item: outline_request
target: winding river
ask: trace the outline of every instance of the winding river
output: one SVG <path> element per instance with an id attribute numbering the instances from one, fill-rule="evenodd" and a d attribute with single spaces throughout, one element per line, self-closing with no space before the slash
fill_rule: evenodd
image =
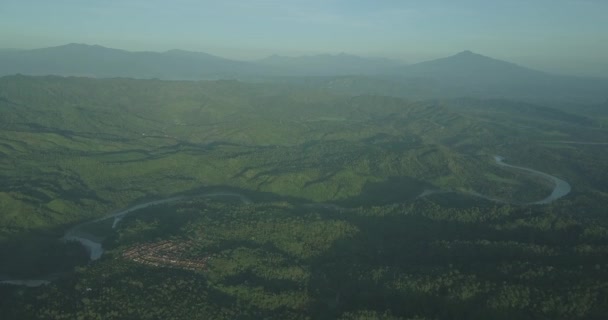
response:
<path id="1" fill-rule="evenodd" d="M 99 222 L 104 221 L 109 219 L 113 219 L 112 228 L 115 228 L 125 216 L 138 210 L 157 205 L 173 202 L 184 199 L 186 197 L 172 197 L 165 199 L 157 200 L 135 205 L 117 212 L 112 213 L 103 217 L 82 223 L 75 226 L 67 231 L 62 238 L 63 241 L 76 241 L 86 248 L 89 254 L 90 260 L 97 260 L 103 255 L 102 239 L 82 231 L 83 227 Z"/>
<path id="2" fill-rule="evenodd" d="M 178 196 L 164 199 L 151 201 L 135 205 L 119 211 L 111 213 L 102 217 L 87 221 L 77 225 L 67 230 L 61 239 L 63 241 L 77 241 L 88 251 L 90 261 L 98 260 L 103 255 L 104 251 L 102 244 L 104 239 L 93 235 L 83 231 L 83 227 L 106 220 L 113 219 L 112 229 L 114 228 L 128 215 L 142 209 L 153 206 L 184 200 L 192 197 Z M 43 285 L 49 284 L 51 280 L 45 279 L 29 279 L 25 280 L 19 279 L 14 279 L 5 277 L 4 280 L 0 280 L 0 284 L 5 284 L 32 287 L 37 287 Z M 212 192 L 199 195 L 196 197 L 233 197 L 239 199 L 240 203 L 247 204 L 253 203 L 250 199 L 241 194 L 232 192 Z"/>
<path id="3" fill-rule="evenodd" d="M 87 233 L 82 228 L 86 226 L 113 218 L 112 228 L 114 228 L 128 215 L 138 210 L 157 205 L 179 201 L 190 197 L 178 196 L 164 199 L 151 201 L 135 205 L 93 220 L 87 221 L 77 225 L 68 230 L 61 239 L 64 241 L 76 241 L 86 248 L 92 261 L 99 259 L 103 255 L 104 251 L 102 244 L 104 239 Z M 571 187 L 569 183 L 552 175 L 529 168 L 512 165 L 505 163 L 503 157 L 499 156 L 494 156 L 494 160 L 498 165 L 527 172 L 531 174 L 536 175 L 553 183 L 554 188 L 551 194 L 545 198 L 537 201 L 525 204 L 532 205 L 536 205 L 547 204 L 565 196 L 571 192 Z M 4 279 L 0 283 L 1 284 L 19 285 L 33 287 L 47 284 L 51 281 L 38 279 L 34 280 Z M 244 204 L 249 204 L 253 202 L 242 194 L 231 192 L 212 192 L 199 195 L 197 197 L 235 197 Z M 416 198 L 422 198 L 432 194 L 449 192 L 451 191 L 433 190 L 426 190 Z M 337 209 L 344 209 L 340 207 L 332 204 L 309 204 L 308 206 Z M 490 200 L 503 203 L 509 203 L 506 201 L 490 197 L 475 193 L 469 193 Z"/>
<path id="4" fill-rule="evenodd" d="M 85 222 L 75 226 L 66 232 L 62 239 L 65 241 L 77 241 L 88 250 L 90 260 L 98 260 L 103 254 L 102 239 L 82 231 L 82 228 L 88 225 L 110 219 L 113 219 L 112 229 L 114 228 L 128 215 L 138 210 L 157 205 L 179 201 L 188 198 L 184 196 L 174 197 L 142 203 L 105 216 L 100 218 Z M 238 199 L 244 204 L 249 204 L 253 202 L 250 199 L 241 194 L 230 192 L 213 192 L 200 195 L 197 197 L 234 197 Z"/>
<path id="5" fill-rule="evenodd" d="M 494 156 L 495 162 L 500 165 L 506 167 L 520 170 L 525 171 L 538 176 L 551 182 L 555 186 L 551 194 L 545 198 L 534 202 L 526 203 L 532 205 L 544 204 L 548 204 L 554 201 L 567 195 L 571 192 L 571 185 L 567 182 L 561 179 L 543 172 L 542 172 L 529 168 L 511 165 L 504 162 L 504 157 L 500 156 Z"/>
<path id="6" fill-rule="evenodd" d="M 425 190 L 415 198 L 424 198 L 435 194 L 450 193 L 463 193 L 498 203 L 506 204 L 529 205 L 542 205 L 551 203 L 567 195 L 571 192 L 571 185 L 567 182 L 561 179 L 543 172 L 535 170 L 530 168 L 512 165 L 508 164 L 504 162 L 505 158 L 501 156 L 494 156 L 494 160 L 498 165 L 513 169 L 524 171 L 532 175 L 535 175 L 548 181 L 553 184 L 553 189 L 550 195 L 540 200 L 526 203 L 511 201 L 495 197 L 489 196 L 473 191 L 457 191 L 453 190 L 431 189 Z"/>

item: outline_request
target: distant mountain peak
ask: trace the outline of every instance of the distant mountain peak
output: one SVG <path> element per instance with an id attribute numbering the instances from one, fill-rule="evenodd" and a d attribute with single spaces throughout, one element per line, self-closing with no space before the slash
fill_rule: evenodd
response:
<path id="1" fill-rule="evenodd" d="M 469 50 L 465 50 L 461 52 L 456 55 L 476 55 L 475 53 Z"/>
<path id="2" fill-rule="evenodd" d="M 229 61 L 229 59 L 227 59 L 210 54 L 203 52 L 192 51 L 177 49 L 172 49 L 162 53 L 162 54 L 177 57 L 198 59 L 202 58 L 207 59 L 213 59 Z"/>
<path id="3" fill-rule="evenodd" d="M 100 45 L 93 45 L 81 43 L 71 43 L 52 47 L 36 49 L 33 49 L 33 51 L 45 51 L 49 50 L 54 51 L 84 52 L 99 51 L 103 51 L 107 52 L 111 51 L 116 52 L 121 52 L 124 50 L 115 49 L 104 47 Z"/>
<path id="4" fill-rule="evenodd" d="M 490 59 L 494 60 L 494 59 L 481 54 L 476 53 L 469 50 L 465 50 L 454 55 L 451 57 L 462 58 L 470 59 L 481 58 Z"/>
<path id="5" fill-rule="evenodd" d="M 488 56 L 473 52 L 469 50 L 465 50 L 454 55 L 439 59 L 425 62 L 421 64 L 434 64 L 438 63 L 453 64 L 458 64 L 462 66 L 471 67 L 490 67 L 494 68 L 499 66 L 505 68 L 518 68 L 522 70 L 526 69 L 531 72 L 532 70 L 507 61 L 496 59 Z"/>
<path id="6" fill-rule="evenodd" d="M 91 45 L 83 43 L 69 43 L 69 44 L 58 46 L 56 47 L 73 48 L 105 48 L 105 47 L 98 45 Z"/>
<path id="7" fill-rule="evenodd" d="M 87 46 L 86 47 L 90 46 L 90 45 L 82 43 L 69 43 L 61 46 L 70 47 L 83 47 Z"/>
<path id="8" fill-rule="evenodd" d="M 164 52 L 162 52 L 162 54 L 175 55 L 187 56 L 191 55 L 204 54 L 198 52 L 190 51 L 179 49 L 171 49 Z"/>
<path id="9" fill-rule="evenodd" d="M 423 62 L 413 65 L 404 68 L 404 72 L 409 76 L 425 77 L 439 79 L 445 81 L 457 79 L 463 80 L 480 85 L 485 85 L 491 82 L 495 83 L 497 82 L 506 83 L 510 82 L 519 83 L 526 81 L 533 77 L 538 78 L 546 75 L 542 72 L 523 67 L 513 63 L 497 59 L 466 50 L 448 57 Z"/>

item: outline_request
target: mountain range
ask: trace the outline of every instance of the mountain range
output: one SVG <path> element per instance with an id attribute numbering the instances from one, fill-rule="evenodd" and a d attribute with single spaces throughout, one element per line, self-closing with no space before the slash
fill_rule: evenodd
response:
<path id="1" fill-rule="evenodd" d="M 608 99 L 608 79 L 576 77 L 550 74 L 467 51 L 449 57 L 408 65 L 393 60 L 362 57 L 345 54 L 332 55 L 328 54 L 296 57 L 272 56 L 254 61 L 237 61 L 199 52 L 172 50 L 164 52 L 133 52 L 94 45 L 70 44 L 62 46 L 29 50 L 0 50 L 0 76 L 15 74 L 77 76 L 105 78 L 111 77 L 152 78 L 173 80 L 235 79 L 277 81 L 293 83 L 311 83 L 315 86 L 354 93 L 386 94 L 419 98 L 461 97 L 466 96 L 501 98 L 514 98 L 526 100 L 568 103 L 599 103 Z"/>
<path id="2" fill-rule="evenodd" d="M 173 80 L 178 79 L 198 79 L 233 76 L 237 74 L 246 73 L 250 67 L 247 63 L 226 59 L 203 53 L 174 50 L 163 52 L 132 52 L 95 45 L 72 44 L 62 46 L 38 49 L 0 52 L 0 75 L 6 75 L 18 73 L 30 75 L 51 75 L 103 77 L 160 78 Z"/>
<path id="3" fill-rule="evenodd" d="M 369 75 L 390 74 L 396 68 L 401 68 L 403 64 L 393 60 L 377 58 L 367 58 L 341 53 L 337 55 L 324 54 L 308 56 L 290 57 L 275 55 L 256 61 L 258 65 L 272 69 L 280 74 L 306 76 L 312 76 L 353 75 Z"/>
<path id="4" fill-rule="evenodd" d="M 105 77 L 156 78 L 175 80 L 215 79 L 220 78 L 237 78 L 255 76 L 315 76 L 360 75 L 385 73 L 402 65 L 395 61 L 384 59 L 365 58 L 347 54 L 294 57 L 284 57 L 275 55 L 256 61 L 239 61 L 224 58 L 205 53 L 180 50 L 171 50 L 164 52 L 133 52 L 94 45 L 78 44 L 74 43 L 56 47 L 28 50 L 0 50 L 0 75 L 22 74 L 33 75 L 51 75 Z"/>

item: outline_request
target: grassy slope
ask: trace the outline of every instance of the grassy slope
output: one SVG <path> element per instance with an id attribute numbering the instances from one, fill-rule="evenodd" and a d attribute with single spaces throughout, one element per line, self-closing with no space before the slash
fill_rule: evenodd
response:
<path id="1" fill-rule="evenodd" d="M 548 153 L 536 149 L 540 141 L 556 139 L 566 140 L 576 135 L 590 134 L 588 119 L 549 109 L 498 101 L 461 100 L 453 102 L 430 101 L 414 103 L 395 98 L 374 96 L 351 97 L 293 87 L 242 83 L 233 81 L 169 82 L 154 80 L 63 78 L 15 76 L 0 78 L 0 172 L 2 179 L 0 225 L 4 234 L 27 228 L 54 226 L 101 214 L 142 198 L 163 196 L 206 186 L 229 186 L 318 201 L 371 201 L 382 193 L 393 192 L 386 198 L 405 199 L 414 197 L 425 189 L 446 189 L 479 192 L 508 199 L 534 200 L 548 193 L 548 186 L 532 177 L 493 166 L 491 155 L 498 153 L 540 169 L 550 165 L 570 179 L 576 179 L 572 170 L 556 164 L 535 161 Z M 530 158 L 522 151 L 540 155 Z"/>
<path id="2" fill-rule="evenodd" d="M 183 296 L 184 301 L 201 296 L 207 301 L 231 297 L 210 307 L 217 313 L 235 309 L 223 302 L 241 299 L 255 306 L 244 313 L 279 308 L 294 317 L 300 310 L 337 310 L 335 292 L 309 292 L 312 298 L 299 291 L 302 285 L 318 288 L 311 265 L 321 268 L 337 291 L 345 295 L 367 290 L 352 290 L 343 275 L 360 277 L 369 284 L 384 282 L 373 294 L 399 293 L 405 298 L 414 296 L 431 305 L 447 302 L 446 312 L 466 312 L 461 303 L 477 304 L 476 299 L 490 294 L 498 308 L 521 310 L 500 299 L 514 288 L 501 282 L 502 273 L 537 278 L 541 286 L 533 294 L 549 316 L 562 299 L 574 308 L 580 305 L 569 296 L 552 293 L 543 283 L 554 283 L 551 276 L 528 274 L 536 269 L 554 268 L 555 261 L 567 261 L 556 267 L 559 275 L 576 282 L 585 276 L 585 284 L 606 273 L 597 268 L 606 236 L 605 221 L 598 218 L 608 197 L 606 185 L 608 152 L 598 146 L 562 144 L 558 141 L 605 139 L 608 133 L 594 120 L 551 109 L 502 101 L 467 100 L 416 102 L 377 96 L 340 96 L 321 91 L 227 81 L 209 82 L 167 82 L 152 80 L 16 77 L 0 78 L 0 238 L 0 259 L 12 262 L 3 265 L 0 274 L 18 269 L 27 274 L 46 261 L 67 261 L 83 259 L 79 248 L 60 245 L 47 240 L 58 237 L 69 224 L 105 213 L 139 200 L 196 190 L 203 186 L 221 186 L 269 193 L 284 200 L 329 201 L 364 207 L 349 211 L 336 222 L 331 215 L 304 215 L 289 204 L 259 204 L 245 210 L 229 208 L 224 218 L 197 216 L 199 223 L 187 214 L 183 231 L 171 236 L 196 235 L 202 250 L 217 242 L 235 246 L 214 260 L 210 276 L 214 288 Z M 410 200 L 428 188 L 479 192 L 491 196 L 522 201 L 539 199 L 548 193 L 549 186 L 531 176 L 494 165 L 491 155 L 507 155 L 509 163 L 526 166 L 563 177 L 574 185 L 573 195 L 541 209 L 516 208 L 456 210 L 439 208 L 420 199 L 413 208 L 387 205 Z M 108 259 L 78 272 L 84 277 L 74 286 L 60 289 L 77 297 L 85 287 L 103 280 L 99 273 L 125 279 L 114 292 L 127 295 L 130 287 L 155 279 L 159 296 L 181 297 L 174 288 L 207 288 L 206 280 L 197 279 L 195 284 L 172 283 L 192 276 L 178 273 L 165 280 L 163 273 Z M 162 215 L 150 217 L 150 228 L 134 219 L 126 221 L 117 246 L 165 236 L 166 227 L 174 220 Z M 477 202 L 475 198 L 437 194 L 428 201 L 466 207 Z M 256 282 L 278 284 L 287 276 L 291 282 L 285 295 L 267 294 Z M 469 265 L 467 255 L 482 252 L 489 265 Z M 241 277 L 250 277 L 249 269 L 254 276 L 252 284 L 234 284 Z M 437 273 L 422 274 L 437 264 L 437 256 L 443 259 Z M 420 269 L 408 267 L 422 257 L 415 252 L 425 252 Z M 395 256 L 404 256 L 403 265 L 392 270 Z M 354 222 L 358 228 L 356 241 L 342 241 L 352 235 Z M 372 301 L 354 294 L 348 301 L 357 307 L 357 300 Z M 340 253 L 343 264 L 316 264 L 335 260 Z M 279 248 L 280 255 L 268 254 L 269 245 Z M 570 263 L 584 258 L 584 270 Z M 63 308 L 47 304 L 41 313 Z M 497 266 L 496 261 L 511 261 L 514 255 L 522 259 Z M 445 291 L 449 293 L 449 299 L 431 297 Z M 456 273 L 443 262 L 455 260 Z M 544 263 L 529 267 L 527 258 Z M 286 211 L 297 213 L 284 221 Z M 421 307 L 419 314 L 435 314 Z M 528 304 L 526 297 L 514 301 Z M 53 265 L 50 270 L 70 267 Z M 26 230 L 38 231 L 34 238 Z M 416 216 L 390 217 L 408 213 Z M 457 279 L 444 279 L 446 273 Z"/>

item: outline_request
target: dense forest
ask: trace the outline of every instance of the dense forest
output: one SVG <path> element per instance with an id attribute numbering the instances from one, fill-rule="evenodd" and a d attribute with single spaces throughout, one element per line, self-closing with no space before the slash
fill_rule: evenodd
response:
<path id="1" fill-rule="evenodd" d="M 0 318 L 6 319 L 603 319 L 608 311 L 608 220 L 605 216 L 608 172 L 608 115 L 604 109 L 547 106 L 505 99 L 454 99 L 416 100 L 336 90 L 324 86 L 326 79 L 317 82 L 249 83 L 234 81 L 178 81 L 11 76 L 0 79 Z M 79 238 L 102 244 L 104 253 L 95 258 Z M 547 177 L 563 180 L 572 188 L 552 199 L 556 183 Z M 23 279 L 37 279 L 45 284 L 31 287 L 13 285 Z"/>

